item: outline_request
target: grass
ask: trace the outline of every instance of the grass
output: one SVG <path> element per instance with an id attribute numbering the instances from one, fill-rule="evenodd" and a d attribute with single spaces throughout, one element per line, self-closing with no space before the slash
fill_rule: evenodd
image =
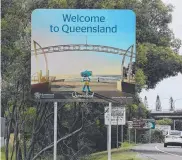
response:
<path id="1" fill-rule="evenodd" d="M 136 153 L 131 152 L 130 149 L 135 145 L 131 144 L 128 144 L 130 143 L 125 142 L 121 148 L 117 149 L 113 149 L 111 150 L 111 154 L 112 160 L 139 160 L 141 159 L 137 158 Z M 102 151 L 104 152 L 100 152 L 92 154 L 91 156 L 85 159 L 86 160 L 107 160 L 108 158 L 108 152 L 106 151 Z"/>
<path id="2" fill-rule="evenodd" d="M 13 146 L 14 134 L 12 134 L 10 135 L 9 148 L 10 151 L 9 152 L 9 159 L 11 156 L 11 154 Z M 6 156 L 5 158 L 5 146 L 4 146 L 0 148 L 0 160 L 5 160 Z M 13 156 L 13 159 L 15 159 L 15 156 Z M 15 155 L 15 154 L 14 153 L 14 155 Z"/>
<path id="3" fill-rule="evenodd" d="M 0 158 L 1 160 L 5 160 L 5 147 L 1 147 L 0 154 Z"/>
<path id="4" fill-rule="evenodd" d="M 111 153 L 112 159 L 113 160 L 140 160 L 140 159 L 136 157 L 136 153 L 131 152 L 130 150 L 134 145 L 135 144 L 130 144 L 126 142 L 122 144 L 124 145 L 118 149 L 112 149 Z M 99 152 L 95 153 L 88 157 L 88 158 L 82 160 L 107 160 L 108 155 L 107 151 L 102 151 L 104 152 Z M 2 147 L 0 151 L 0 158 L 1 160 L 5 160 L 5 147 Z M 12 149 L 13 141 L 14 137 L 13 133 L 10 137 L 10 143 L 9 148 L 10 152 L 8 152 L 11 153 Z M 9 158 L 11 155 L 9 154 Z M 13 159 L 15 159 L 14 157 Z"/>
<path id="5" fill-rule="evenodd" d="M 112 160 L 138 160 L 140 159 L 136 157 L 136 153 L 135 153 L 128 151 L 123 151 L 122 149 L 118 149 L 117 152 L 114 150 L 112 150 L 111 154 Z M 93 155 L 86 159 L 87 160 L 106 160 L 108 159 L 108 155 L 106 151 L 105 153 L 99 152 L 101 153 L 98 153 L 94 155 Z"/>

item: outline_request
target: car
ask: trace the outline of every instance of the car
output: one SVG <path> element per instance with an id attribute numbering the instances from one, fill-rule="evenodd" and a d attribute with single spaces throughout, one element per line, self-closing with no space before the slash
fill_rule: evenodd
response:
<path id="1" fill-rule="evenodd" d="M 182 148 L 182 131 L 172 130 L 170 132 L 169 130 L 166 136 L 165 135 L 164 143 L 164 147 L 171 146 L 181 146 Z"/>

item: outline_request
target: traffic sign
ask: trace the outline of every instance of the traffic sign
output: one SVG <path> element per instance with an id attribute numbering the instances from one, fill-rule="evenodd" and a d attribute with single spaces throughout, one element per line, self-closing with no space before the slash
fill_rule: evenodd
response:
<path id="1" fill-rule="evenodd" d="M 128 124 L 128 128 L 131 128 L 129 129 L 133 128 L 133 121 L 128 121 L 127 124 Z"/>
<path id="2" fill-rule="evenodd" d="M 155 129 L 155 120 L 151 119 L 141 119 L 137 120 L 139 119 L 134 119 L 133 122 L 133 128 L 140 129 Z"/>
<path id="3" fill-rule="evenodd" d="M 143 128 L 148 129 L 155 129 L 155 120 L 153 119 L 144 119 L 145 124 Z"/>
<path id="4" fill-rule="evenodd" d="M 120 108 L 122 107 L 113 107 L 111 113 L 111 125 L 125 125 L 126 121 L 125 120 L 126 118 L 125 113 L 125 109 L 124 107 Z M 105 125 L 109 125 L 109 107 L 105 107 Z"/>

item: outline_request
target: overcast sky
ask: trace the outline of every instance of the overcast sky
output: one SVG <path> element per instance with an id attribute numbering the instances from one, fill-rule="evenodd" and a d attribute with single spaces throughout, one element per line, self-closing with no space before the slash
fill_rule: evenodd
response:
<path id="1" fill-rule="evenodd" d="M 160 97 L 163 110 L 164 109 L 169 109 L 169 99 L 171 95 L 175 101 L 175 105 L 176 109 L 182 109 L 182 74 L 177 75 L 179 76 L 169 78 L 164 80 L 157 85 L 155 89 L 147 91 L 143 91 L 141 94 L 142 99 L 144 99 L 145 96 L 147 96 L 149 106 L 151 109 L 155 109 L 155 104 L 157 93 Z M 182 0 L 162 0 L 164 3 L 169 4 L 169 3 L 173 5 L 175 7 L 174 10 L 172 14 L 173 18 L 172 22 L 169 26 L 173 31 L 175 34 L 176 38 L 178 38 L 182 40 L 182 22 L 181 18 L 182 12 Z M 180 50 L 180 54 L 182 55 L 182 47 Z M 179 99 L 181 100 L 176 100 Z"/>

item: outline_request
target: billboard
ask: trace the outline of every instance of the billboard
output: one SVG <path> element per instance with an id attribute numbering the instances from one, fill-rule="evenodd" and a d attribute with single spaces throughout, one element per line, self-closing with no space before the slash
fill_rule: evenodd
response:
<path id="1" fill-rule="evenodd" d="M 66 9 L 35 9 L 32 14 L 31 60 L 31 92 L 35 99 L 55 99 L 65 101 L 82 101 L 86 100 L 95 101 L 111 101 L 123 103 L 130 102 L 132 101 L 134 95 L 135 81 L 135 62 L 136 52 L 135 48 L 136 38 L 136 18 L 134 12 L 130 10 L 106 10 Z"/>

